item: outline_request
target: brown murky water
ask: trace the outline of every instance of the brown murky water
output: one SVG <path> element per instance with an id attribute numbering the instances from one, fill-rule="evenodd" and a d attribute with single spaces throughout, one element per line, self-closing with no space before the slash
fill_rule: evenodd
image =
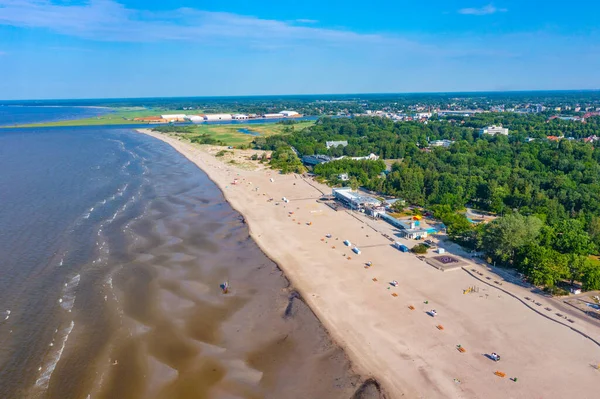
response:
<path id="1" fill-rule="evenodd" d="M 31 273 L 12 284 L 4 295 L 13 312 L 9 324 L 0 324 L 0 332 L 11 337 L 0 341 L 0 394 L 7 398 L 86 398 L 95 399 L 132 398 L 375 398 L 380 396 L 377 385 L 354 374 L 342 350 L 334 345 L 314 315 L 293 290 L 277 266 L 264 255 L 249 237 L 247 228 L 239 214 L 232 210 L 216 187 L 203 173 L 164 143 L 127 131 L 98 131 L 88 136 L 95 152 L 105 140 L 113 140 L 110 150 L 115 152 L 115 166 L 128 165 L 117 178 L 109 165 L 101 165 L 99 172 L 107 175 L 107 192 L 111 194 L 111 187 L 126 187 L 121 196 L 94 198 L 96 217 L 73 217 L 73 234 L 63 237 L 43 268 L 30 263 Z M 92 249 L 74 258 L 62 254 L 72 254 L 83 245 L 91 245 Z M 226 281 L 231 285 L 225 295 L 219 285 Z M 101 209 L 115 200 L 115 206 L 103 213 Z M 71 134 L 52 138 L 68 142 Z M 12 263 L 29 261 L 15 255 Z"/>

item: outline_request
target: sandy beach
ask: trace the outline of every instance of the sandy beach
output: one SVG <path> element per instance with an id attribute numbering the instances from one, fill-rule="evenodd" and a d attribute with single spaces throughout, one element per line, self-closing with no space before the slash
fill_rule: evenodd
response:
<path id="1" fill-rule="evenodd" d="M 373 221 L 341 209 L 336 211 L 317 201 L 329 188 L 297 175 L 281 175 L 257 163 L 250 167 L 231 162 L 230 158 L 213 156 L 220 148 L 193 145 L 178 138 L 141 129 L 141 132 L 168 143 L 203 170 L 220 187 L 229 203 L 244 216 L 252 237 L 264 252 L 276 262 L 337 343 L 344 349 L 358 374 L 379 380 L 389 398 L 567 398 L 597 398 L 600 376 L 597 366 L 600 362 L 600 329 L 576 312 L 561 308 L 560 302 L 531 293 L 529 289 L 511 284 L 484 267 L 465 260 L 465 269 L 441 272 L 410 253 L 400 253 L 382 234 L 394 235 L 394 230 L 383 221 Z M 359 246 L 363 253 L 357 255 L 342 243 L 346 239 Z M 502 355 L 501 362 L 495 362 L 487 356 L 494 351 Z M 555 315 L 559 311 L 573 319 L 572 323 Z M 463 294 L 468 287 L 477 287 L 476 293 Z M 461 249 L 448 247 L 449 252 L 459 255 Z M 438 312 L 436 318 L 427 314 L 432 308 Z M 399 281 L 396 288 L 388 283 L 393 280 Z M 372 262 L 371 268 L 365 268 L 365 262 Z M 415 242 L 403 241 L 412 246 Z"/>

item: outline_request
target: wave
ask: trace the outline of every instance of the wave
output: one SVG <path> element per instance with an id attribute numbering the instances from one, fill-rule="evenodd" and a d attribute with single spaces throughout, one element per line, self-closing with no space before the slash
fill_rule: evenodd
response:
<path id="1" fill-rule="evenodd" d="M 75 302 L 76 296 L 76 290 L 79 284 L 80 280 L 80 274 L 75 274 L 70 280 L 64 284 L 63 294 L 59 301 L 61 307 L 69 312 L 71 312 Z"/>
<path id="2" fill-rule="evenodd" d="M 66 346 L 69 336 L 73 329 L 75 324 L 72 320 L 69 325 L 58 334 L 62 336 L 61 340 L 61 344 L 59 348 L 54 352 L 44 366 L 40 366 L 39 371 L 43 371 L 42 372 L 36 381 L 35 386 L 43 389 L 47 389 L 49 382 L 54 371 L 59 361 Z M 50 346 L 54 346 L 54 338 L 50 345 Z"/>
<path id="3" fill-rule="evenodd" d="M 129 183 L 125 183 L 122 187 L 118 188 L 116 192 L 109 197 L 108 197 L 96 202 L 96 204 L 86 211 L 81 217 L 81 220 L 76 224 L 82 224 L 84 220 L 89 219 L 95 211 L 97 211 L 104 206 L 118 198 L 123 197 L 129 187 Z"/>

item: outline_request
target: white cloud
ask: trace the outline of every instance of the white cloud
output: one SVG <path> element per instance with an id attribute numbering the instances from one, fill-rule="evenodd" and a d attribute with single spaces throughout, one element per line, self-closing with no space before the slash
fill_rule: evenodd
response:
<path id="1" fill-rule="evenodd" d="M 393 53 L 406 57 L 425 56 L 437 59 L 478 55 L 494 55 L 494 51 L 483 45 L 449 41 L 444 42 L 421 38 L 413 39 L 391 34 L 360 33 L 342 29 L 330 29 L 306 25 L 314 21 L 306 19 L 298 19 L 294 21 L 281 21 L 231 13 L 206 11 L 192 8 L 181 8 L 158 12 L 129 8 L 115 0 L 86 0 L 82 3 L 59 0 L 0 0 L 0 24 L 24 28 L 41 29 L 60 34 L 98 41 L 163 43 L 168 42 L 185 42 L 211 46 L 225 46 L 266 51 L 277 51 L 283 49 L 345 47 L 354 51 L 368 52 Z"/>
<path id="2" fill-rule="evenodd" d="M 234 39 L 244 42 L 251 41 L 260 42 L 305 41 L 334 44 L 353 42 L 372 43 L 393 41 L 397 45 L 411 45 L 410 41 L 399 38 L 392 38 L 374 34 L 360 34 L 350 31 L 301 26 L 282 21 L 266 19 L 223 12 L 212 12 L 188 8 L 181 8 L 165 12 L 155 12 L 131 9 L 113 0 L 89 0 L 82 4 L 77 4 L 47 0 L 0 0 L 0 25 L 46 29 L 57 33 L 102 41 L 153 42 L 164 41 L 180 41 L 211 42 L 227 39 Z M 305 18 L 294 21 L 306 24 L 317 22 Z"/>
<path id="3" fill-rule="evenodd" d="M 494 14 L 500 12 L 507 12 L 508 10 L 504 8 L 496 8 L 493 4 L 489 4 L 480 8 L 464 8 L 459 10 L 458 13 L 466 15 L 479 15 L 477 16 Z"/>
<path id="4" fill-rule="evenodd" d="M 318 20 L 310 19 L 296 19 L 295 22 L 306 24 L 315 24 L 319 22 Z"/>

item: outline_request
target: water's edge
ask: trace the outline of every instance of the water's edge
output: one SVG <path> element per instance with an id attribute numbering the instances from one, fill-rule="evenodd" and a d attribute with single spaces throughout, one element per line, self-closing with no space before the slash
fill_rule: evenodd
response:
<path id="1" fill-rule="evenodd" d="M 294 300 L 299 300 L 316 319 L 327 335 L 332 344 L 343 352 L 345 358 L 351 366 L 352 372 L 359 376 L 361 382 L 350 399 L 387 399 L 389 398 L 381 384 L 372 376 L 357 367 L 348 356 L 343 346 L 338 343 L 312 307 L 304 300 L 301 287 L 295 287 L 286 275 L 284 266 L 273 257 L 268 248 L 259 238 L 252 229 L 252 224 L 247 222 L 242 211 L 230 201 L 227 194 L 220 183 L 211 174 L 209 168 L 203 168 L 193 159 L 187 154 L 171 144 L 165 137 L 159 134 L 152 134 L 142 129 L 136 129 L 135 131 L 161 141 L 167 144 L 201 170 L 208 178 L 219 190 L 229 205 L 235 212 L 239 214 L 248 231 L 249 236 L 259 248 L 264 255 L 276 265 L 277 270 L 279 270 L 283 279 L 287 282 L 288 288 L 291 292 L 289 305 L 291 306 Z"/>

